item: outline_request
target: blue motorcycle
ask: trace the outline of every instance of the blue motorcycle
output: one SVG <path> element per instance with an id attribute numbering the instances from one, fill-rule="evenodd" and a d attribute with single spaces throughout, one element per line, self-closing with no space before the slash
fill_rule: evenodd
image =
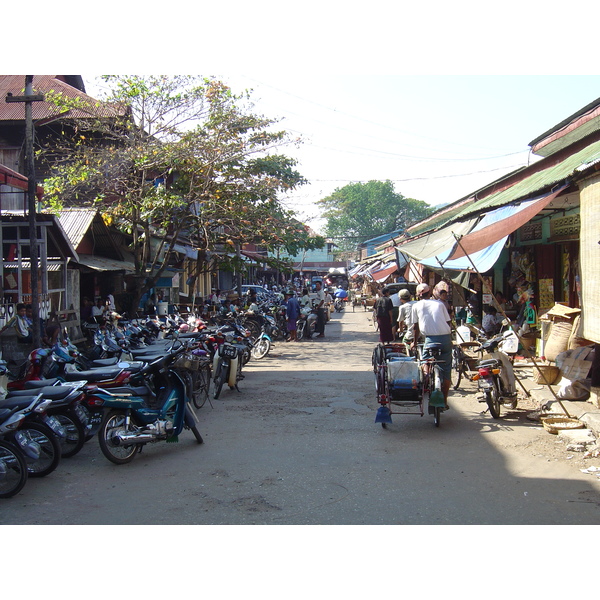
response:
<path id="1" fill-rule="evenodd" d="M 190 429 L 200 445 L 204 442 L 197 428 L 198 419 L 190 407 L 185 385 L 181 377 L 171 366 L 185 349 L 160 357 L 149 363 L 141 373 L 148 385 L 134 387 L 126 386 L 119 388 L 99 389 L 88 393 L 87 402 L 94 410 L 103 409 L 104 415 L 98 434 L 101 451 L 108 460 L 116 464 L 125 464 L 131 461 L 142 449 L 145 444 L 162 441 L 169 442 L 177 442 L 179 434 L 185 429 Z"/>

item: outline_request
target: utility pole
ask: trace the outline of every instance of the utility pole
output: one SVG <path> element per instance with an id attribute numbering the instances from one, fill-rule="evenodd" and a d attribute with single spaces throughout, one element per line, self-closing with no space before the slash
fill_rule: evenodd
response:
<path id="1" fill-rule="evenodd" d="M 39 309 L 39 273 L 38 269 L 39 265 L 36 214 L 37 210 L 36 195 L 35 165 L 33 148 L 34 134 L 34 128 L 32 114 L 32 102 L 43 101 L 45 97 L 41 94 L 33 95 L 33 75 L 25 75 L 25 96 L 14 96 L 9 93 L 6 98 L 6 102 L 23 102 L 25 106 L 25 164 L 28 181 L 27 200 L 29 222 L 30 244 L 30 268 L 31 300 L 33 316 L 33 344 L 36 349 L 41 345 L 41 333 Z"/>

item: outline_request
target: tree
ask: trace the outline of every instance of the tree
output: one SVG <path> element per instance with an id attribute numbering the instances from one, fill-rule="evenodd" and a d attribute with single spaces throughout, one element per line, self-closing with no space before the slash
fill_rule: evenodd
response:
<path id="1" fill-rule="evenodd" d="M 198 250 L 200 264 L 209 250 L 231 250 L 219 253 L 221 262 L 233 268 L 240 266 L 237 250 L 244 242 L 257 242 L 268 247 L 282 246 L 291 248 L 315 245 L 302 226 L 280 203 L 279 196 L 306 182 L 295 169 L 295 161 L 272 150 L 289 143 L 287 132 L 272 129 L 276 121 L 252 113 L 248 93 L 237 95 L 219 81 L 188 76 L 105 76 L 104 80 L 110 85 L 110 93 L 100 101 L 80 97 L 72 99 L 59 95 L 47 95 L 61 110 L 68 111 L 60 121 L 63 143 L 42 153 L 53 172 L 44 182 L 45 197 L 57 211 L 64 205 L 86 205 L 100 207 L 105 218 L 132 235 L 137 285 L 134 294 L 135 306 L 144 292 L 152 288 L 168 264 L 178 237 L 190 240 Z"/>
<path id="2" fill-rule="evenodd" d="M 370 181 L 366 183 L 353 183 L 337 189 L 329 196 L 318 201 L 317 204 L 324 208 L 323 217 L 327 219 L 325 234 L 335 240 L 341 250 L 354 250 L 359 243 L 394 231 L 401 230 L 431 214 L 434 209 L 422 201 L 407 198 L 394 191 L 393 185 L 389 180 L 384 182 L 380 181 Z"/>

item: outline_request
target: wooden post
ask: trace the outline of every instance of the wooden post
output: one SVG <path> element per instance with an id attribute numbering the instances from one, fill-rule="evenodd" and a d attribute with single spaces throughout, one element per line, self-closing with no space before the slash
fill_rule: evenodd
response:
<path id="1" fill-rule="evenodd" d="M 41 333 L 39 308 L 39 266 L 36 213 L 37 212 L 36 193 L 35 166 L 33 146 L 34 128 L 32 114 L 32 103 L 36 101 L 44 101 L 44 95 L 33 95 L 33 75 L 25 75 L 25 96 L 14 96 L 10 93 L 6 98 L 6 102 L 23 102 L 25 106 L 25 169 L 28 180 L 27 201 L 29 222 L 30 244 L 30 276 L 33 319 L 33 344 L 36 349 L 41 345 Z"/>

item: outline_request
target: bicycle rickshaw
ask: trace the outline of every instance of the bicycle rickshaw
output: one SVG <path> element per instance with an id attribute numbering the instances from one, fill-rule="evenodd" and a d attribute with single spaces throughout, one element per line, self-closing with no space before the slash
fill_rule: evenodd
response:
<path id="1" fill-rule="evenodd" d="M 442 413 L 445 409 L 445 402 L 442 390 L 442 376 L 439 357 L 441 352 L 441 344 L 418 345 L 417 356 L 411 356 L 405 343 L 381 343 L 374 349 L 372 359 L 377 397 L 377 401 L 380 405 L 377 411 L 375 422 L 381 424 L 383 428 L 392 423 L 391 414 L 403 414 L 424 416 L 425 410 L 434 417 L 434 426 L 439 427 Z"/>

